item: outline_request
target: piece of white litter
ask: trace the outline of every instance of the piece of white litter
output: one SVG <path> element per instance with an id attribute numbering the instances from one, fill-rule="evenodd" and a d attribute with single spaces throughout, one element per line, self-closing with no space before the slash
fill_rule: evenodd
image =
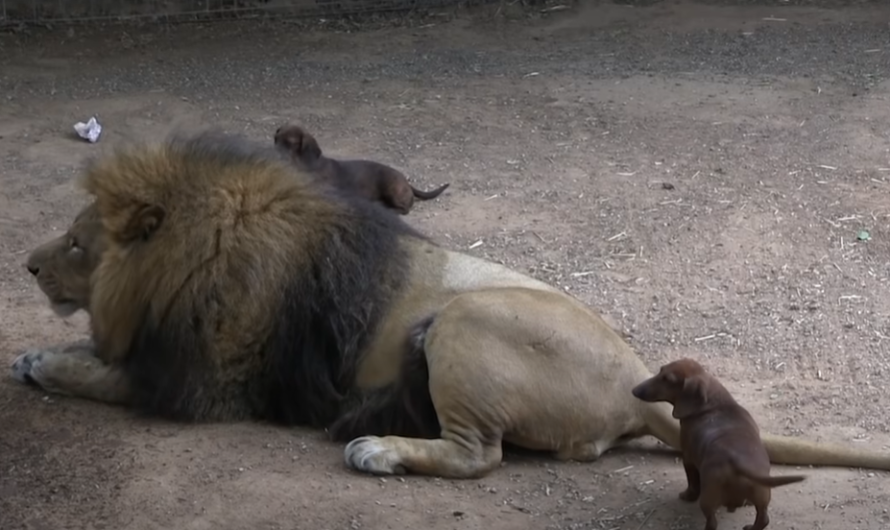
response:
<path id="1" fill-rule="evenodd" d="M 469 249 L 474 249 L 482 245 L 483 243 L 483 241 L 481 240 L 476 241 L 476 242 L 469 246 Z"/>
<path id="2" fill-rule="evenodd" d="M 87 123 L 79 122 L 74 125 L 74 129 L 80 137 L 92 143 L 97 142 L 102 131 L 102 127 L 98 122 L 95 117 L 91 117 Z"/>

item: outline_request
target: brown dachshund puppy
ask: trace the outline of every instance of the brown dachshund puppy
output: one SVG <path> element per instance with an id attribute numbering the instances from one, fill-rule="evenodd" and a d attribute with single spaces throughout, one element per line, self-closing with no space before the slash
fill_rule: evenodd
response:
<path id="1" fill-rule="evenodd" d="M 324 156 L 315 138 L 297 125 L 286 125 L 277 129 L 273 140 L 276 146 L 289 152 L 292 160 L 300 168 L 318 174 L 332 182 L 338 188 L 356 193 L 372 201 L 377 201 L 403 215 L 409 212 L 413 205 L 415 197 L 422 200 L 429 200 L 437 197 L 451 184 L 447 183 L 437 189 L 427 192 L 418 190 L 411 186 L 404 175 L 395 169 L 380 163 L 364 160 L 336 160 Z"/>
<path id="2" fill-rule="evenodd" d="M 748 411 L 735 401 L 727 389 L 695 360 L 684 358 L 661 367 L 659 373 L 639 384 L 631 391 L 636 398 L 649 402 L 665 401 L 673 405 L 673 416 L 680 420 L 682 455 L 688 486 L 679 496 L 684 501 L 693 502 L 700 499 L 700 507 L 706 518 L 705 530 L 717 530 L 716 512 L 722 505 L 732 512 L 749 502 L 757 509 L 754 525 L 745 525 L 744 530 L 762 530 L 769 524 L 768 507 L 771 497 L 771 488 L 802 481 L 806 476 L 771 477 L 769 457 L 760 437 L 759 427 Z"/>

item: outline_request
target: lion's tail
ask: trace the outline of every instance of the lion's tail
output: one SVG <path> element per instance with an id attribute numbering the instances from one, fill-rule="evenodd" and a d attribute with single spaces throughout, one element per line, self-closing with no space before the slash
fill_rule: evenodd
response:
<path id="1" fill-rule="evenodd" d="M 762 433 L 761 437 L 772 463 L 790 465 L 808 465 L 867 468 L 871 469 L 890 470 L 890 453 L 873 451 L 868 449 L 855 447 L 851 444 L 833 444 L 803 440 L 786 436 Z"/>
<path id="2" fill-rule="evenodd" d="M 398 380 L 393 384 L 365 393 L 357 398 L 358 403 L 350 403 L 346 411 L 329 428 L 329 435 L 334 441 L 345 442 L 360 436 L 371 435 L 381 436 L 392 435 L 421 438 L 437 438 L 440 433 L 440 425 L 429 391 L 429 372 L 424 347 L 426 334 L 434 319 L 434 315 L 421 320 L 414 325 L 409 333 L 407 348 Z"/>
<path id="3" fill-rule="evenodd" d="M 676 450 L 681 450 L 680 439 L 680 422 L 671 415 L 671 405 L 661 402 L 657 403 L 639 402 L 638 404 L 642 409 L 642 413 L 646 428 L 645 433 L 655 437 L 665 444 Z"/>
<path id="4" fill-rule="evenodd" d="M 890 453 L 857 448 L 849 445 L 841 445 L 809 441 L 791 437 L 766 433 L 761 433 L 761 438 L 769 456 L 771 463 L 783 465 L 806 465 L 867 468 L 871 469 L 890 470 Z M 672 417 L 669 405 L 662 403 L 645 403 L 642 408 L 646 426 L 646 433 L 654 436 L 666 444 L 678 450 L 680 449 L 680 431 L 679 422 Z"/>

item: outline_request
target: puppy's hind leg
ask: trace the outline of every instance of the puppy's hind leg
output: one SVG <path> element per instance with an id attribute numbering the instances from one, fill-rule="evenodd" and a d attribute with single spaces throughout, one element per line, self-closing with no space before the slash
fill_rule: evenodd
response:
<path id="1" fill-rule="evenodd" d="M 704 530 L 717 530 L 718 525 L 716 515 L 717 510 L 719 509 L 722 503 L 721 494 L 719 491 L 715 491 L 713 488 L 709 489 L 705 488 L 702 492 L 701 497 L 699 502 L 701 510 L 706 520 Z"/>
<path id="2" fill-rule="evenodd" d="M 763 506 L 763 509 L 757 508 L 756 516 L 755 521 L 753 525 L 745 525 L 742 530 L 761 530 L 765 529 L 768 525 L 770 520 L 768 515 L 767 508 Z"/>
<path id="3" fill-rule="evenodd" d="M 392 186 L 388 188 L 382 199 L 385 204 L 401 215 L 407 215 L 413 206 L 414 201 L 414 197 L 411 193 L 410 186 L 406 184 L 405 186 Z"/>
<path id="4" fill-rule="evenodd" d="M 753 525 L 747 525 L 743 527 L 743 530 L 762 530 L 766 528 L 770 521 L 768 513 L 768 506 L 771 499 L 771 492 L 769 488 L 765 487 L 758 488 L 757 492 L 752 500 L 756 510 L 756 517 Z"/>

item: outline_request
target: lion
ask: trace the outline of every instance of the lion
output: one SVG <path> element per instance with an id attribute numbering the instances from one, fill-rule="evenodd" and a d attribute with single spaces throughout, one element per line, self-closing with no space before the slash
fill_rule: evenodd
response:
<path id="1" fill-rule="evenodd" d="M 88 229 L 106 243 L 82 300 L 91 315 L 91 347 L 68 353 L 40 347 L 21 354 L 11 366 L 17 380 L 35 383 L 47 391 L 117 404 L 170 420 L 197 422 L 255 419 L 327 429 L 332 440 L 343 443 L 346 466 L 373 475 L 409 473 L 468 479 L 483 477 L 501 464 L 503 443 L 550 453 L 562 460 L 594 461 L 611 448 L 647 434 L 678 450 L 680 426 L 667 405 L 637 400 L 630 389 L 652 375 L 640 358 L 596 312 L 559 289 L 495 263 L 442 248 L 383 207 L 324 185 L 260 145 L 213 130 L 190 136 L 175 135 L 160 145 L 141 144 L 96 160 L 85 171 L 80 183 L 92 196 L 100 223 Z M 851 466 L 890 470 L 888 454 L 765 434 L 763 438 L 772 462 L 782 464 Z M 59 282 L 83 281 L 83 272 L 60 261 Z"/>

